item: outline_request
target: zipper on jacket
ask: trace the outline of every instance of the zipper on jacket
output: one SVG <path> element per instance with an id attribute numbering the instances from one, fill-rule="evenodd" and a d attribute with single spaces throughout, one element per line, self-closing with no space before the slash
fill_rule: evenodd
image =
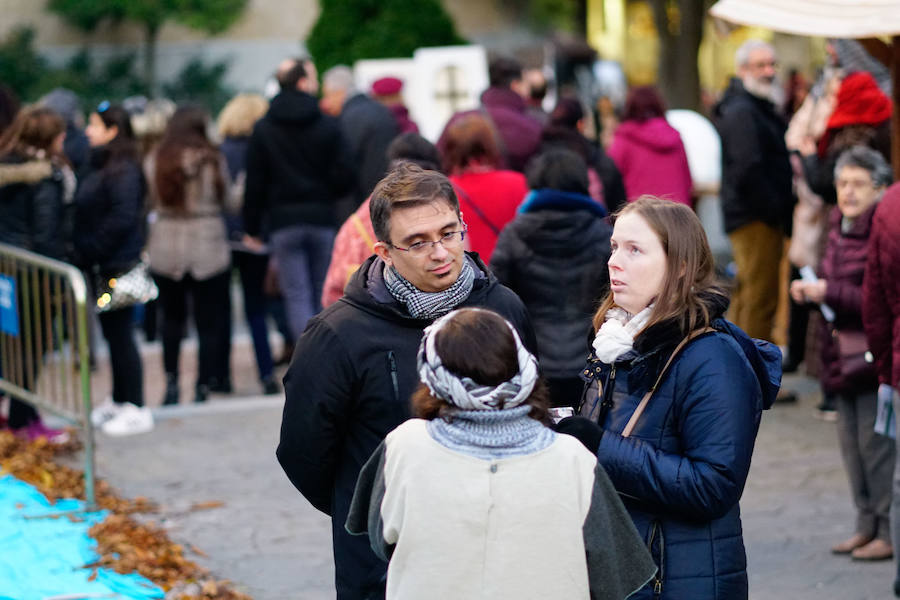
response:
<path id="1" fill-rule="evenodd" d="M 394 351 L 388 351 L 388 361 L 391 379 L 394 395 L 395 402 L 399 403 L 400 399 L 397 366 Z"/>
<path id="2" fill-rule="evenodd" d="M 656 597 L 661 595 L 664 577 L 665 561 L 665 543 L 661 525 L 659 520 L 654 520 L 647 544 L 648 549 L 658 568 L 653 583 L 653 592 Z M 654 550 L 654 545 L 657 535 L 659 536 L 658 547 L 659 545 L 659 557 L 658 562 Z"/>
<path id="3" fill-rule="evenodd" d="M 606 419 L 607 415 L 613 404 L 612 399 L 615 385 L 616 369 L 616 364 L 613 362 L 606 384 L 603 389 L 598 418 L 598 424 L 602 427 Z"/>

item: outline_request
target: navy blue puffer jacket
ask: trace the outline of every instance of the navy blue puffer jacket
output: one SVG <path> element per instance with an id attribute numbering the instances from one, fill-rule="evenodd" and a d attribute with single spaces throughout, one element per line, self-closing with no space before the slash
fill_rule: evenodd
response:
<path id="1" fill-rule="evenodd" d="M 611 365 L 593 359 L 582 374 L 590 381 L 580 413 L 598 420 L 604 432 L 597 455 L 621 496 L 640 533 L 644 536 L 659 569 L 657 578 L 633 597 L 639 599 L 684 600 L 740 600 L 748 598 L 746 561 L 738 503 L 746 481 L 762 409 L 770 407 L 780 385 L 781 359 L 778 349 L 767 342 L 755 342 L 733 324 L 719 318 L 712 323 L 715 330 L 692 340 L 676 357 L 628 439 L 620 435 L 648 388 L 653 384 L 680 339 L 677 329 L 665 324 L 654 325 L 636 339 L 635 348 Z M 602 384 L 603 396 L 597 396 L 598 382 Z"/>

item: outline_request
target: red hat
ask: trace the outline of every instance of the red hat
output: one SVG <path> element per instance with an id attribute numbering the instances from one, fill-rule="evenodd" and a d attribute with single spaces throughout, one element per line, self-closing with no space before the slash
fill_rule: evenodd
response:
<path id="1" fill-rule="evenodd" d="M 401 80 L 395 77 L 386 77 L 376 80 L 372 85 L 372 93 L 377 96 L 388 96 L 397 94 L 401 91 L 403 84 Z"/>

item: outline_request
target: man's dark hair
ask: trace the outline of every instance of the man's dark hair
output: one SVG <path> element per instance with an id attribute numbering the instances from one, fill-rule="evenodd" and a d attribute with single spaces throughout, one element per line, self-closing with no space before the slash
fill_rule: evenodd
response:
<path id="1" fill-rule="evenodd" d="M 280 70 L 276 75 L 281 91 L 295 90 L 298 82 L 307 76 L 307 71 L 304 65 L 306 59 L 302 58 L 294 58 L 292 66 L 284 70 Z"/>
<path id="2" fill-rule="evenodd" d="M 589 182 L 586 162 L 577 154 L 567 149 L 551 149 L 536 158 L 528 170 L 527 180 L 530 189 L 549 189 L 585 195 L 589 195 Z"/>
<path id="3" fill-rule="evenodd" d="M 498 56 L 490 60 L 489 67 L 489 85 L 492 87 L 509 87 L 514 81 L 522 80 L 522 66 L 520 62 L 512 57 L 504 56 Z"/>
<path id="4" fill-rule="evenodd" d="M 424 169 L 410 162 L 401 162 L 398 166 L 391 170 L 376 186 L 371 196 L 370 205 L 370 215 L 376 239 L 380 241 L 390 241 L 390 217 L 395 208 L 410 208 L 427 205 L 437 202 L 444 202 L 460 216 L 459 203 L 452 185 L 447 177 L 440 172 Z"/>
<path id="5" fill-rule="evenodd" d="M 387 148 L 387 155 L 389 163 L 396 167 L 395 162 L 404 161 L 412 162 L 424 169 L 437 171 L 441 171 L 441 158 L 436 146 L 417 133 L 407 132 L 396 137 Z"/>

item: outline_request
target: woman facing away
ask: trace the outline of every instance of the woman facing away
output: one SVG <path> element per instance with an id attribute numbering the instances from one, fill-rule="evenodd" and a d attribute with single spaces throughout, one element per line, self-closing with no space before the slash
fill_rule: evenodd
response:
<path id="1" fill-rule="evenodd" d="M 834 171 L 834 184 L 837 195 L 837 206 L 832 211 L 825 253 L 820 268 L 820 278 L 814 282 L 799 279 L 791 282 L 791 294 L 797 303 L 825 304 L 835 313 L 833 322 L 823 322 L 820 336 L 823 371 L 821 377 L 823 392 L 836 399 L 838 439 L 857 514 L 854 534 L 831 548 L 834 554 L 851 555 L 854 560 L 886 560 L 893 556 L 890 521 L 893 473 L 896 453 L 893 440 L 872 430 L 876 421 L 878 380 L 875 364 L 856 360 L 858 367 L 851 370 L 848 357 L 841 347 L 853 337 L 860 341 L 859 354 L 869 347 L 863 328 L 863 283 L 873 219 L 878 202 L 891 181 L 891 169 L 880 152 L 865 146 L 854 146 L 839 156 Z"/>
<path id="2" fill-rule="evenodd" d="M 75 188 L 75 178 L 63 153 L 63 144 L 65 137 L 65 121 L 49 108 L 23 107 L 0 137 L 0 242 L 59 260 L 65 260 L 64 229 L 63 224 L 64 206 L 70 202 Z M 54 443 L 62 443 L 68 440 L 68 434 L 64 431 L 47 428 L 32 405 L 11 397 L 7 427 L 32 440 L 42 436 Z M 26 343 L 21 335 L 16 351 L 24 358 L 29 354 L 32 367 L 21 374 L 20 385 L 35 391 L 43 352 L 52 350 L 49 343 L 42 348 L 40 343 Z M 25 312 L 19 314 L 19 330 L 28 331 L 41 324 L 25 322 Z M 18 303 L 25 301 L 20 287 Z M 13 373 L 7 373 L 7 377 L 14 379 Z"/>
<path id="3" fill-rule="evenodd" d="M 159 297 L 163 318 L 163 358 L 167 381 L 164 404 L 178 404 L 178 367 L 180 348 L 188 313 L 188 296 L 192 299 L 193 315 L 198 335 L 198 367 L 194 401 L 203 403 L 226 371 L 230 348 L 229 329 L 221 324 L 230 317 L 229 277 L 230 273 L 230 250 L 227 240 L 223 211 L 228 177 L 225 159 L 207 137 L 207 115 L 202 108 L 184 105 L 176 110 L 161 141 L 145 162 L 151 201 L 157 217 L 151 222 L 148 245 L 150 268 L 159 288 Z"/>
<path id="4" fill-rule="evenodd" d="M 656 569 L 608 479 L 594 457 L 570 437 L 557 434 L 543 424 L 548 422 L 546 391 L 538 376 L 536 359 L 523 346 L 513 326 L 497 314 L 484 309 L 460 309 L 442 317 L 427 328 L 417 354 L 421 383 L 412 400 L 417 419 L 409 420 L 389 434 L 361 471 L 346 527 L 352 534 L 368 534 L 373 551 L 388 563 L 387 600 L 484 598 L 517 600 L 555 598 L 608 600 L 625 598 L 649 580 Z"/>
<path id="5" fill-rule="evenodd" d="M 90 153 L 75 200 L 75 223 L 73 240 L 76 264 L 100 281 L 116 277 L 126 272 L 139 262 L 144 240 L 144 206 L 145 184 L 137 153 L 137 144 L 127 111 L 121 106 L 103 101 L 91 115 L 85 132 L 90 146 Z M 134 306 L 99 313 L 98 318 L 108 346 L 112 373 L 112 397 L 94 408 L 92 415 L 93 424 L 109 435 L 128 435 L 150 431 L 154 424 L 152 414 L 144 404 L 142 363 L 134 337 Z"/>
<path id="6" fill-rule="evenodd" d="M 614 225 L 609 263 L 610 290 L 594 317 L 595 336 L 588 365 L 581 375 L 588 382 L 578 416 L 562 420 L 556 430 L 576 435 L 595 455 L 608 474 L 659 568 L 656 578 L 632 598 L 672 600 L 740 600 L 749 597 L 739 502 L 747 477 L 762 410 L 771 406 L 781 382 L 781 356 L 776 346 L 752 339 L 722 317 L 729 301 L 715 280 L 712 257 L 701 223 L 689 206 L 657 198 L 643 197 L 620 210 Z"/>
<path id="7" fill-rule="evenodd" d="M 531 315 L 538 341 L 538 354 L 553 406 L 574 406 L 584 385 L 580 377 L 585 357 L 585 341 L 590 333 L 592 314 L 609 286 L 606 262 L 610 253 L 610 236 L 612 231 L 605 208 L 588 195 L 589 179 L 586 165 L 579 155 L 564 149 L 552 149 L 535 158 L 529 167 L 528 180 L 531 190 L 521 206 L 515 219 L 502 231 L 491 259 L 490 268 L 500 281 L 520 297 Z"/>
<path id="8" fill-rule="evenodd" d="M 616 128 L 613 141 L 608 151 L 622 175 L 628 200 L 632 201 L 643 195 L 654 195 L 693 207 L 693 186 L 685 149 L 679 132 L 666 122 L 663 100 L 656 89 L 650 86 L 634 88 L 627 96 L 622 123 Z"/>
<path id="9" fill-rule="evenodd" d="M 502 168 L 503 159 L 500 147 L 500 139 L 490 118 L 481 113 L 471 113 L 449 123 L 438 147 L 443 159 L 443 169 L 453 183 L 468 230 L 467 235 L 471 250 L 479 253 L 485 263 L 489 263 L 500 232 L 514 217 L 518 206 L 528 192 L 525 176 L 520 173 Z"/>

